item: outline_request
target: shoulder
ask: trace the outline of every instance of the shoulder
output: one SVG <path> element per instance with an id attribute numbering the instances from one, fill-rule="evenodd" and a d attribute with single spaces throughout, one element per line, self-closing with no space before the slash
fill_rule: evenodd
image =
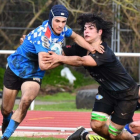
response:
<path id="1" fill-rule="evenodd" d="M 102 42 L 104 43 L 100 44 L 104 46 L 105 53 L 104 51 L 103 56 L 106 57 L 113 57 L 111 58 L 115 57 L 115 55 L 111 48 L 110 48 L 106 42 Z"/>
<path id="2" fill-rule="evenodd" d="M 48 25 L 48 20 L 47 20 L 43 22 L 42 25 L 39 26 L 30 32 L 27 36 L 29 36 L 29 38 L 32 36 L 34 38 L 42 36 L 43 33 L 43 36 L 46 32 L 51 32 Z M 49 31 L 47 31 L 47 30 L 48 30 Z"/>
<path id="3" fill-rule="evenodd" d="M 81 56 L 85 56 L 87 52 L 87 50 L 86 50 L 78 45 L 79 44 L 74 43 L 73 45 L 65 46 L 64 45 L 63 50 L 66 56 L 67 55 L 74 55 Z"/>
<path id="4" fill-rule="evenodd" d="M 64 31 L 71 30 L 73 30 L 67 25 L 65 25 L 64 30 Z"/>
<path id="5" fill-rule="evenodd" d="M 107 44 L 108 43 L 103 42 L 101 45 L 105 46 L 104 47 L 105 52 L 102 54 L 96 51 L 96 53 L 92 54 L 91 53 L 89 54 L 96 62 L 98 66 L 101 65 L 108 63 L 111 63 L 116 61 L 117 59 L 115 55 L 111 49 Z"/>
<path id="6" fill-rule="evenodd" d="M 60 34 L 65 34 L 65 37 L 70 37 L 71 36 L 73 32 L 71 28 L 70 27 L 66 25 L 64 28 L 62 33 Z"/>

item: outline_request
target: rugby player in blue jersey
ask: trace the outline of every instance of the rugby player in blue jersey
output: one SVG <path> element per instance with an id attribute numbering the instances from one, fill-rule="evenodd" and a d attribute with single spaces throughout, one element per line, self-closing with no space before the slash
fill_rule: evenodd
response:
<path id="1" fill-rule="evenodd" d="M 92 52 L 96 49 L 101 53 L 105 52 L 100 44 L 99 46 L 95 48 L 85 41 L 82 37 L 77 34 L 70 28 L 66 25 L 68 16 L 68 10 L 62 5 L 54 5 L 50 11 L 49 16 L 49 20 L 44 21 L 43 24 L 38 27 L 29 33 L 25 38 L 23 43 L 18 47 L 16 51 L 7 58 L 8 63 L 8 67 L 5 72 L 4 79 L 4 84 L 2 101 L 1 110 L 3 116 L 2 129 L 3 136 L 2 134 L 1 140 L 8 140 L 25 117 L 28 109 L 31 103 L 36 97 L 38 95 L 42 79 L 46 70 L 48 69 L 48 65 L 44 64 L 41 60 L 44 55 L 48 54 L 48 51 L 53 51 L 60 55 L 61 53 L 61 48 L 64 42 L 64 37 L 69 37 L 73 39 L 76 43 L 88 50 Z M 17 109 L 15 112 L 12 111 L 14 106 L 15 100 L 19 90 L 21 90 L 22 96 L 21 94 L 21 99 Z M 53 66 L 54 68 L 57 64 Z"/>
<path id="2" fill-rule="evenodd" d="M 132 118 L 137 105 L 139 87 L 133 79 L 127 72 L 115 55 L 114 53 L 104 40 L 111 35 L 112 29 L 112 23 L 101 18 L 100 16 L 92 14 L 83 14 L 78 18 L 78 22 L 81 27 L 82 31 L 84 32 L 84 36 L 85 40 L 93 46 L 103 45 L 105 51 L 102 55 L 96 51 L 92 53 L 83 48 L 76 44 L 75 44 L 70 47 L 62 47 L 65 55 L 58 55 L 55 53 L 50 51 L 50 55 L 44 56 L 42 60 L 44 64 L 50 63 L 50 68 L 55 64 L 63 63 L 74 66 L 83 66 L 89 73 L 100 85 L 98 89 L 98 93 L 96 96 L 95 103 L 92 111 L 91 118 L 91 129 L 103 138 L 89 134 L 82 126 L 75 132 L 66 139 L 69 140 L 93 140 L 95 139 L 104 140 L 104 138 L 108 140 L 140 140 L 140 136 L 134 136 L 128 132 L 124 130 L 124 126 L 132 121 Z M 106 122 L 111 114 L 111 118 L 109 124 Z"/>

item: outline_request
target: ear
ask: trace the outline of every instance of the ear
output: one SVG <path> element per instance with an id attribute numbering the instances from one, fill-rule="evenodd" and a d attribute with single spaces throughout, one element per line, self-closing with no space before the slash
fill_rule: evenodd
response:
<path id="1" fill-rule="evenodd" d="M 101 28 L 99 31 L 99 35 L 102 35 L 103 30 Z"/>

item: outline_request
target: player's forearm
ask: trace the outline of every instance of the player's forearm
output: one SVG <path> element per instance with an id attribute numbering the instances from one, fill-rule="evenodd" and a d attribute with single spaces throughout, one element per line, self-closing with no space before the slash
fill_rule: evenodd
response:
<path id="1" fill-rule="evenodd" d="M 59 63 L 54 63 L 52 66 L 51 63 L 44 63 L 42 68 L 40 69 L 43 70 L 47 70 L 52 69 L 62 64 L 63 63 L 57 62 Z"/>
<path id="2" fill-rule="evenodd" d="M 95 51 L 95 49 L 87 42 L 86 42 L 84 38 L 77 34 L 75 39 L 74 40 L 78 45 L 82 47 L 91 52 Z"/>
<path id="3" fill-rule="evenodd" d="M 74 66 L 82 66 L 83 62 L 82 64 L 82 57 L 76 56 L 59 56 L 58 61 L 62 63 Z"/>
<path id="4" fill-rule="evenodd" d="M 47 70 L 52 69 L 60 65 L 62 65 L 62 63 L 56 63 L 54 64 L 50 67 L 47 68 Z"/>

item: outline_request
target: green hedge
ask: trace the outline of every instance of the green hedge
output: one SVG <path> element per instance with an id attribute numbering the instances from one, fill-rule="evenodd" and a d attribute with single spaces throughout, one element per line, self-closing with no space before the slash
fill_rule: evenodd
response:
<path id="1" fill-rule="evenodd" d="M 73 85 L 70 85 L 68 80 L 64 77 L 61 77 L 61 71 L 64 67 L 62 66 L 60 66 L 56 68 L 51 70 L 46 71 L 46 73 L 42 81 L 42 86 L 45 86 L 47 84 L 55 86 L 56 85 L 66 85 L 73 86 L 74 89 L 79 87 L 88 85 L 96 83 L 95 80 L 94 80 L 90 77 L 85 77 L 83 74 L 76 71 L 72 69 L 70 69 L 75 77 L 76 77 L 76 82 L 75 80 Z"/>
<path id="2" fill-rule="evenodd" d="M 4 88 L 3 87 L 3 79 L 5 70 L 6 69 L 0 68 L 0 89 Z"/>
<path id="3" fill-rule="evenodd" d="M 95 83 L 95 82 L 92 78 L 88 77 L 85 77 L 83 74 L 76 71 L 72 69 L 71 70 L 73 74 L 76 78 L 76 82 L 75 80 L 73 85 L 70 85 L 68 80 L 64 77 L 61 77 L 61 71 L 63 68 L 63 66 L 60 66 L 56 68 L 51 70 L 46 71 L 45 75 L 42 81 L 42 86 L 50 85 L 54 86 L 57 85 L 72 86 L 74 89 L 79 87 Z M 3 87 L 3 78 L 5 70 L 6 69 L 0 68 L 0 69 L 0 89 L 4 88 Z"/>

